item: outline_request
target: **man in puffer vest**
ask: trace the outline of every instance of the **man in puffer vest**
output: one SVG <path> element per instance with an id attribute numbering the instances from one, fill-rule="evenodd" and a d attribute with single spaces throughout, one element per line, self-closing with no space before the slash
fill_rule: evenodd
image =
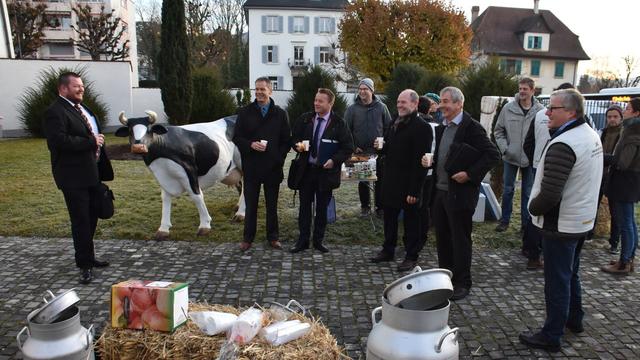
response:
<path id="1" fill-rule="evenodd" d="M 582 320 L 584 316 L 581 300 L 581 287 L 579 275 L 580 252 L 587 234 L 593 227 L 596 217 L 600 181 L 593 181 L 602 177 L 603 154 L 601 141 L 597 134 L 584 120 L 584 99 L 580 93 L 573 89 L 566 89 L 553 92 L 547 110 L 551 138 L 542 155 L 534 181 L 529 202 L 529 208 L 532 223 L 542 231 L 543 237 L 546 319 L 543 328 L 535 333 L 522 333 L 519 338 L 522 343 L 533 348 L 538 348 L 553 352 L 560 352 L 561 340 L 565 326 L 572 332 L 577 333 L 584 331 Z"/>

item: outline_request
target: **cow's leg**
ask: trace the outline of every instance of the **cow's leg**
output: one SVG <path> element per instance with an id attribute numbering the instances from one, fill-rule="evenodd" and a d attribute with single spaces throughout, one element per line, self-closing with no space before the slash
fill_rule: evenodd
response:
<path id="1" fill-rule="evenodd" d="M 237 205 L 237 210 L 233 218 L 234 221 L 240 222 L 244 220 L 245 216 L 245 205 L 244 190 L 245 189 L 241 188 L 240 196 Z"/>
<path id="2" fill-rule="evenodd" d="M 200 190 L 199 194 L 195 194 L 190 192 L 190 198 L 194 203 L 197 209 L 199 214 L 200 220 L 199 228 L 197 234 L 198 236 L 202 236 L 206 235 L 210 232 L 211 228 L 210 224 L 212 219 L 209 214 L 206 205 L 204 201 L 204 196 L 202 190 Z"/>
<path id="3" fill-rule="evenodd" d="M 171 221 L 171 214 L 172 196 L 163 189 L 161 190 L 162 206 L 162 215 L 161 224 L 155 235 L 155 240 L 167 240 L 169 237 L 169 231 L 172 226 Z"/>

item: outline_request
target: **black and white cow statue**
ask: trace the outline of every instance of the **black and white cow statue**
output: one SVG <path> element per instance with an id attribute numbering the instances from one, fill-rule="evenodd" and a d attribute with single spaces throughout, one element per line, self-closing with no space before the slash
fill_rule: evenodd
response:
<path id="1" fill-rule="evenodd" d="M 122 111 L 118 117 L 123 126 L 116 131 L 115 135 L 122 137 L 128 136 L 132 152 L 142 154 L 144 162 L 153 174 L 161 188 L 162 204 L 162 217 L 160 226 L 156 233 L 156 239 L 163 240 L 168 238 L 171 225 L 171 199 L 186 193 L 195 204 L 199 214 L 200 222 L 197 235 L 207 235 L 211 228 L 211 218 L 204 201 L 203 191 L 218 182 L 228 185 L 238 186 L 242 177 L 242 170 L 240 152 L 232 141 L 236 116 L 227 117 L 213 122 L 192 124 L 181 126 L 168 126 L 156 124 L 157 114 L 152 111 L 146 111 L 147 117 L 127 119 Z M 238 204 L 238 210 L 233 218 L 243 221 L 245 213 L 244 197 L 241 192 Z"/>

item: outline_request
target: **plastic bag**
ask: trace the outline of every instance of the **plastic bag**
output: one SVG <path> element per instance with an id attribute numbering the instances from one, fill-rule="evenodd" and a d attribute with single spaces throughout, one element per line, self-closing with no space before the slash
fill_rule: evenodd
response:
<path id="1" fill-rule="evenodd" d="M 229 340 L 238 344 L 245 344 L 251 341 L 261 329 L 263 325 L 264 315 L 262 311 L 253 307 L 242 312 L 232 326 Z"/>
<path id="2" fill-rule="evenodd" d="M 303 323 L 298 320 L 293 320 L 291 321 L 281 322 L 273 324 L 261 330 L 261 337 L 271 344 L 276 346 L 281 345 L 299 338 L 303 336 L 309 332 L 311 328 L 311 325 L 307 323 Z"/>
<path id="3" fill-rule="evenodd" d="M 215 335 L 230 330 L 233 324 L 239 316 L 233 314 L 213 311 L 203 311 L 201 312 L 190 312 L 189 315 L 191 319 L 195 322 L 198 328 L 208 335 Z"/>
<path id="4" fill-rule="evenodd" d="M 239 349 L 237 344 L 229 340 L 222 344 L 218 358 L 215 360 L 236 360 Z"/>

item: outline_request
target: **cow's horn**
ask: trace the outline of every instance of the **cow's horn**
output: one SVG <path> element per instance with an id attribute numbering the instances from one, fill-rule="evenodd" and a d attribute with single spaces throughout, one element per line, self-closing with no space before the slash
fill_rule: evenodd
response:
<path id="1" fill-rule="evenodd" d="M 127 123 L 128 121 L 124 114 L 124 111 L 121 111 L 119 115 L 119 120 L 123 126 L 127 126 Z"/>
<path id="2" fill-rule="evenodd" d="M 144 112 L 148 115 L 150 124 L 151 124 L 155 123 L 157 119 L 157 115 L 154 111 L 148 110 L 147 110 Z"/>

